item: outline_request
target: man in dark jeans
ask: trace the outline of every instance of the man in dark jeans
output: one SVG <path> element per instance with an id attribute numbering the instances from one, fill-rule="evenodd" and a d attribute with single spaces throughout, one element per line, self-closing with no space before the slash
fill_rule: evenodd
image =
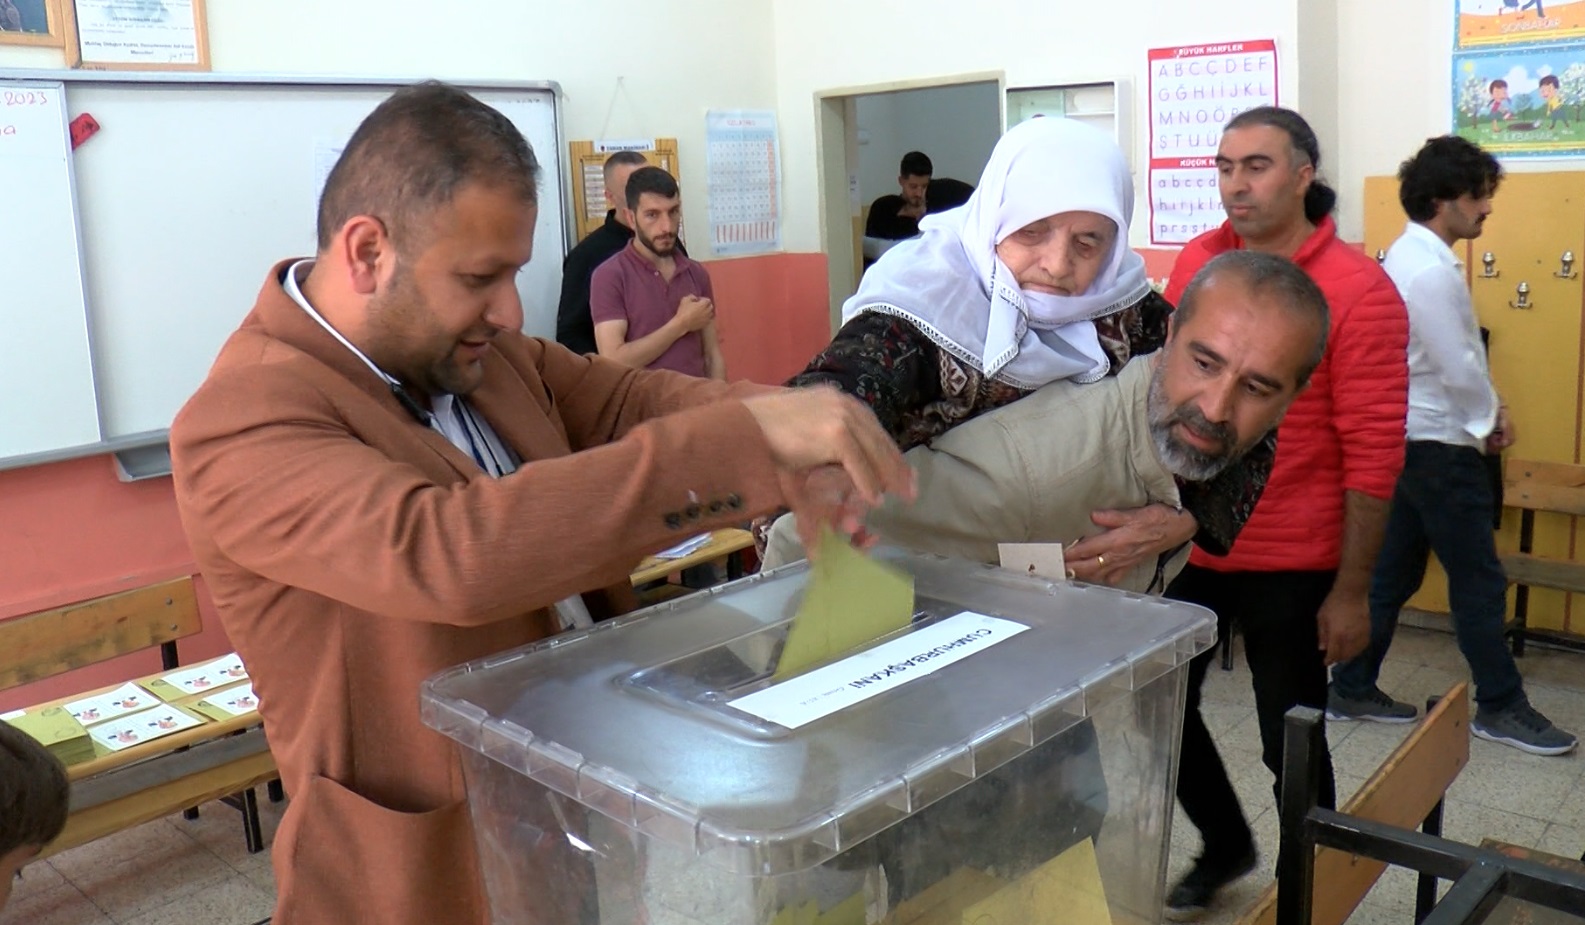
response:
<path id="1" fill-rule="evenodd" d="M 1446 569 L 1454 630 L 1476 685 L 1477 713 L 1471 724 L 1474 735 L 1538 755 L 1561 755 L 1572 751 L 1578 742 L 1529 705 L 1519 672 L 1503 638 L 1507 583 L 1490 528 L 1494 497 L 1483 452 L 1497 452 L 1514 442 L 1514 428 L 1490 381 L 1479 329 L 1462 269 L 1450 249 L 1456 241 L 1479 238 L 1502 172 L 1496 158 L 1462 137 L 1446 136 L 1432 139 L 1399 169 L 1400 199 L 1411 221 L 1387 254 L 1384 267 L 1405 299 L 1410 316 L 1408 442 L 1405 466 L 1395 490 L 1388 525 L 1370 590 L 1371 642 L 1364 654 L 1333 669 L 1327 712 L 1330 719 L 1407 723 L 1417 718 L 1415 705 L 1395 701 L 1376 684 L 1402 608 L 1423 582 L 1429 551 L 1434 550 Z"/>

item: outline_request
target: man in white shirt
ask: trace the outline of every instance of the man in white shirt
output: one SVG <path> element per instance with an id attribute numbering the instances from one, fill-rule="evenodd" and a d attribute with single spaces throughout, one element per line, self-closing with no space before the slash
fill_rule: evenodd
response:
<path id="1" fill-rule="evenodd" d="M 1327 712 L 1330 719 L 1407 723 L 1416 719 L 1416 707 L 1389 698 L 1375 684 L 1402 607 L 1423 582 L 1429 550 L 1446 566 L 1454 630 L 1476 686 L 1477 714 L 1471 724 L 1475 735 L 1539 755 L 1563 755 L 1576 748 L 1576 737 L 1557 728 L 1528 703 L 1521 676 L 1503 638 L 1507 585 L 1490 528 L 1495 497 L 1481 454 L 1503 449 L 1514 442 L 1514 428 L 1493 387 L 1462 266 L 1450 248 L 1457 241 L 1479 238 L 1503 171 L 1495 158 L 1467 139 L 1445 136 L 1432 139 L 1399 169 L 1400 200 L 1411 221 L 1386 255 L 1384 267 L 1405 300 L 1410 318 L 1408 441 L 1405 465 L 1395 490 L 1385 538 L 1373 575 L 1370 599 L 1372 638 L 1365 653 L 1333 669 Z"/>

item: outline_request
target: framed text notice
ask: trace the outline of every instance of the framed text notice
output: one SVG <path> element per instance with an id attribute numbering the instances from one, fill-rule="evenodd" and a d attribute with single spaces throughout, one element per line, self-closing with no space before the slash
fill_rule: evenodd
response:
<path id="1" fill-rule="evenodd" d="M 1218 190 L 1215 157 L 1224 125 L 1240 112 L 1263 105 L 1277 105 L 1277 56 L 1273 39 L 1153 49 L 1148 52 L 1150 155 L 1148 179 L 1151 205 L 1151 244 L 1177 246 L 1221 224 L 1225 218 Z"/>
<path id="2" fill-rule="evenodd" d="M 83 67 L 109 69 L 208 70 L 210 66 L 204 0 L 75 0 L 78 41 Z"/>

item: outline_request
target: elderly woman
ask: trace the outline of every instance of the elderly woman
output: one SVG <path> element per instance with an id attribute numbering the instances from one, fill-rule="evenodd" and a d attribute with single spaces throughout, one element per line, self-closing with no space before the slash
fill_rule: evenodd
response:
<path id="1" fill-rule="evenodd" d="M 1125 159 L 1110 137 L 1073 119 L 1026 120 L 1000 139 L 970 200 L 961 208 L 929 216 L 920 222 L 922 235 L 891 248 L 864 276 L 857 293 L 843 305 L 843 328 L 790 385 L 831 384 L 867 403 L 904 451 L 927 442 L 955 425 L 1059 379 L 1093 382 L 1119 371 L 1131 357 L 1155 351 L 1163 344 L 1171 306 L 1150 288 L 1141 259 L 1127 244 L 1134 189 Z M 1213 482 L 1181 484 L 1182 511 L 1162 504 L 1131 511 L 1097 511 L 1095 534 L 1068 548 L 1066 561 L 1079 578 L 1106 583 L 1148 558 L 1180 547 L 1192 538 L 1213 554 L 1227 551 L 1258 500 L 1274 454 L 1273 435 Z"/>

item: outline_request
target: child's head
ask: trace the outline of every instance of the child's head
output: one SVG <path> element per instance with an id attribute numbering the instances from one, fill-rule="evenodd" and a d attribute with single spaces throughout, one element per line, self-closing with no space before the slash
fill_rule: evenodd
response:
<path id="1" fill-rule="evenodd" d="M 1505 79 L 1497 79 L 1490 82 L 1489 90 L 1491 97 L 1495 99 L 1506 99 L 1508 95 L 1508 85 Z"/>
<path id="2" fill-rule="evenodd" d="M 67 822 L 69 787 L 64 766 L 35 739 L 0 720 L 0 908 L 7 902 L 17 872 L 60 834 Z"/>
<path id="3" fill-rule="evenodd" d="M 1541 78 L 1539 85 L 1540 94 L 1545 98 L 1550 98 L 1558 93 L 1560 86 L 1559 78 L 1554 75 L 1546 75 Z"/>

